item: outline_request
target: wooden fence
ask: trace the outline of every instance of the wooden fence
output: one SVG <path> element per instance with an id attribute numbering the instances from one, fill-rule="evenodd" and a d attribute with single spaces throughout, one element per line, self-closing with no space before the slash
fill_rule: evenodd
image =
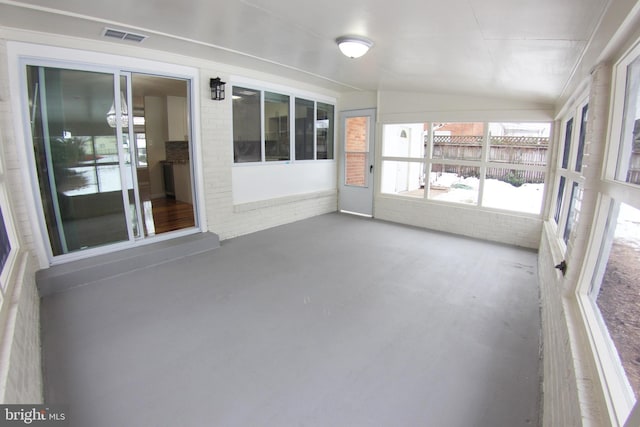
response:
<path id="1" fill-rule="evenodd" d="M 486 177 L 490 179 L 498 179 L 516 184 L 529 183 L 544 183 L 544 171 L 528 171 L 511 169 L 508 165 L 512 164 L 534 166 L 546 166 L 549 143 L 549 138 L 535 137 L 491 136 L 489 147 L 488 160 L 493 163 L 504 163 L 506 167 L 492 167 L 487 169 Z M 451 172 L 466 177 L 479 175 L 479 167 L 473 166 L 447 165 L 437 164 L 437 159 L 458 160 L 481 160 L 483 136 L 461 136 L 435 135 L 433 139 L 432 172 Z"/>

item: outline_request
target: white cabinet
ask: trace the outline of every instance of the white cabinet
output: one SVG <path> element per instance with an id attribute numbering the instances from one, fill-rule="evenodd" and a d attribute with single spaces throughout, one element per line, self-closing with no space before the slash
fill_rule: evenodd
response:
<path id="1" fill-rule="evenodd" d="M 187 141 L 188 139 L 187 103 L 186 97 L 167 96 L 167 112 L 168 134 L 168 141 Z"/>

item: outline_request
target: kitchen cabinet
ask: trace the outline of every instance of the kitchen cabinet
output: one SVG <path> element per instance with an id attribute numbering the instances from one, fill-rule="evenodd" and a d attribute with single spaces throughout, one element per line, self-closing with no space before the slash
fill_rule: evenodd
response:
<path id="1" fill-rule="evenodd" d="M 188 131 L 187 108 L 187 97 L 167 96 L 167 112 L 168 140 L 179 141 L 187 141 L 189 132 Z"/>

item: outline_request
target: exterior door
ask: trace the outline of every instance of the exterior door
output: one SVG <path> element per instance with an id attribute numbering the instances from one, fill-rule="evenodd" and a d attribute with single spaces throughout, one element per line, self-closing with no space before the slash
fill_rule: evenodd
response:
<path id="1" fill-rule="evenodd" d="M 373 216 L 374 170 L 375 139 L 374 135 L 375 127 L 375 109 L 342 112 L 342 127 L 343 131 L 342 148 L 342 164 L 340 175 L 339 207 L 341 211 L 369 216 Z"/>
<path id="2" fill-rule="evenodd" d="M 50 259 L 73 259 L 78 252 L 88 250 L 95 255 L 108 245 L 137 241 L 163 233 L 196 228 L 191 167 L 190 133 L 188 123 L 189 82 L 183 79 L 153 76 L 101 68 L 92 70 L 56 68 L 45 65 L 27 65 L 28 112 L 41 210 L 42 227 L 47 233 Z M 162 179 L 163 166 L 171 167 L 172 182 Z M 147 134 L 154 145 L 148 149 L 146 142 Z"/>

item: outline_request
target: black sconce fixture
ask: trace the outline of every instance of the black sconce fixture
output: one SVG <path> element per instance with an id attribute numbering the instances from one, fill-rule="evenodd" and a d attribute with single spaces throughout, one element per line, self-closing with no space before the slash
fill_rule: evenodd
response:
<path id="1" fill-rule="evenodd" d="M 214 100 L 225 100 L 225 86 L 226 82 L 223 81 L 218 77 L 210 79 L 211 99 Z"/>

